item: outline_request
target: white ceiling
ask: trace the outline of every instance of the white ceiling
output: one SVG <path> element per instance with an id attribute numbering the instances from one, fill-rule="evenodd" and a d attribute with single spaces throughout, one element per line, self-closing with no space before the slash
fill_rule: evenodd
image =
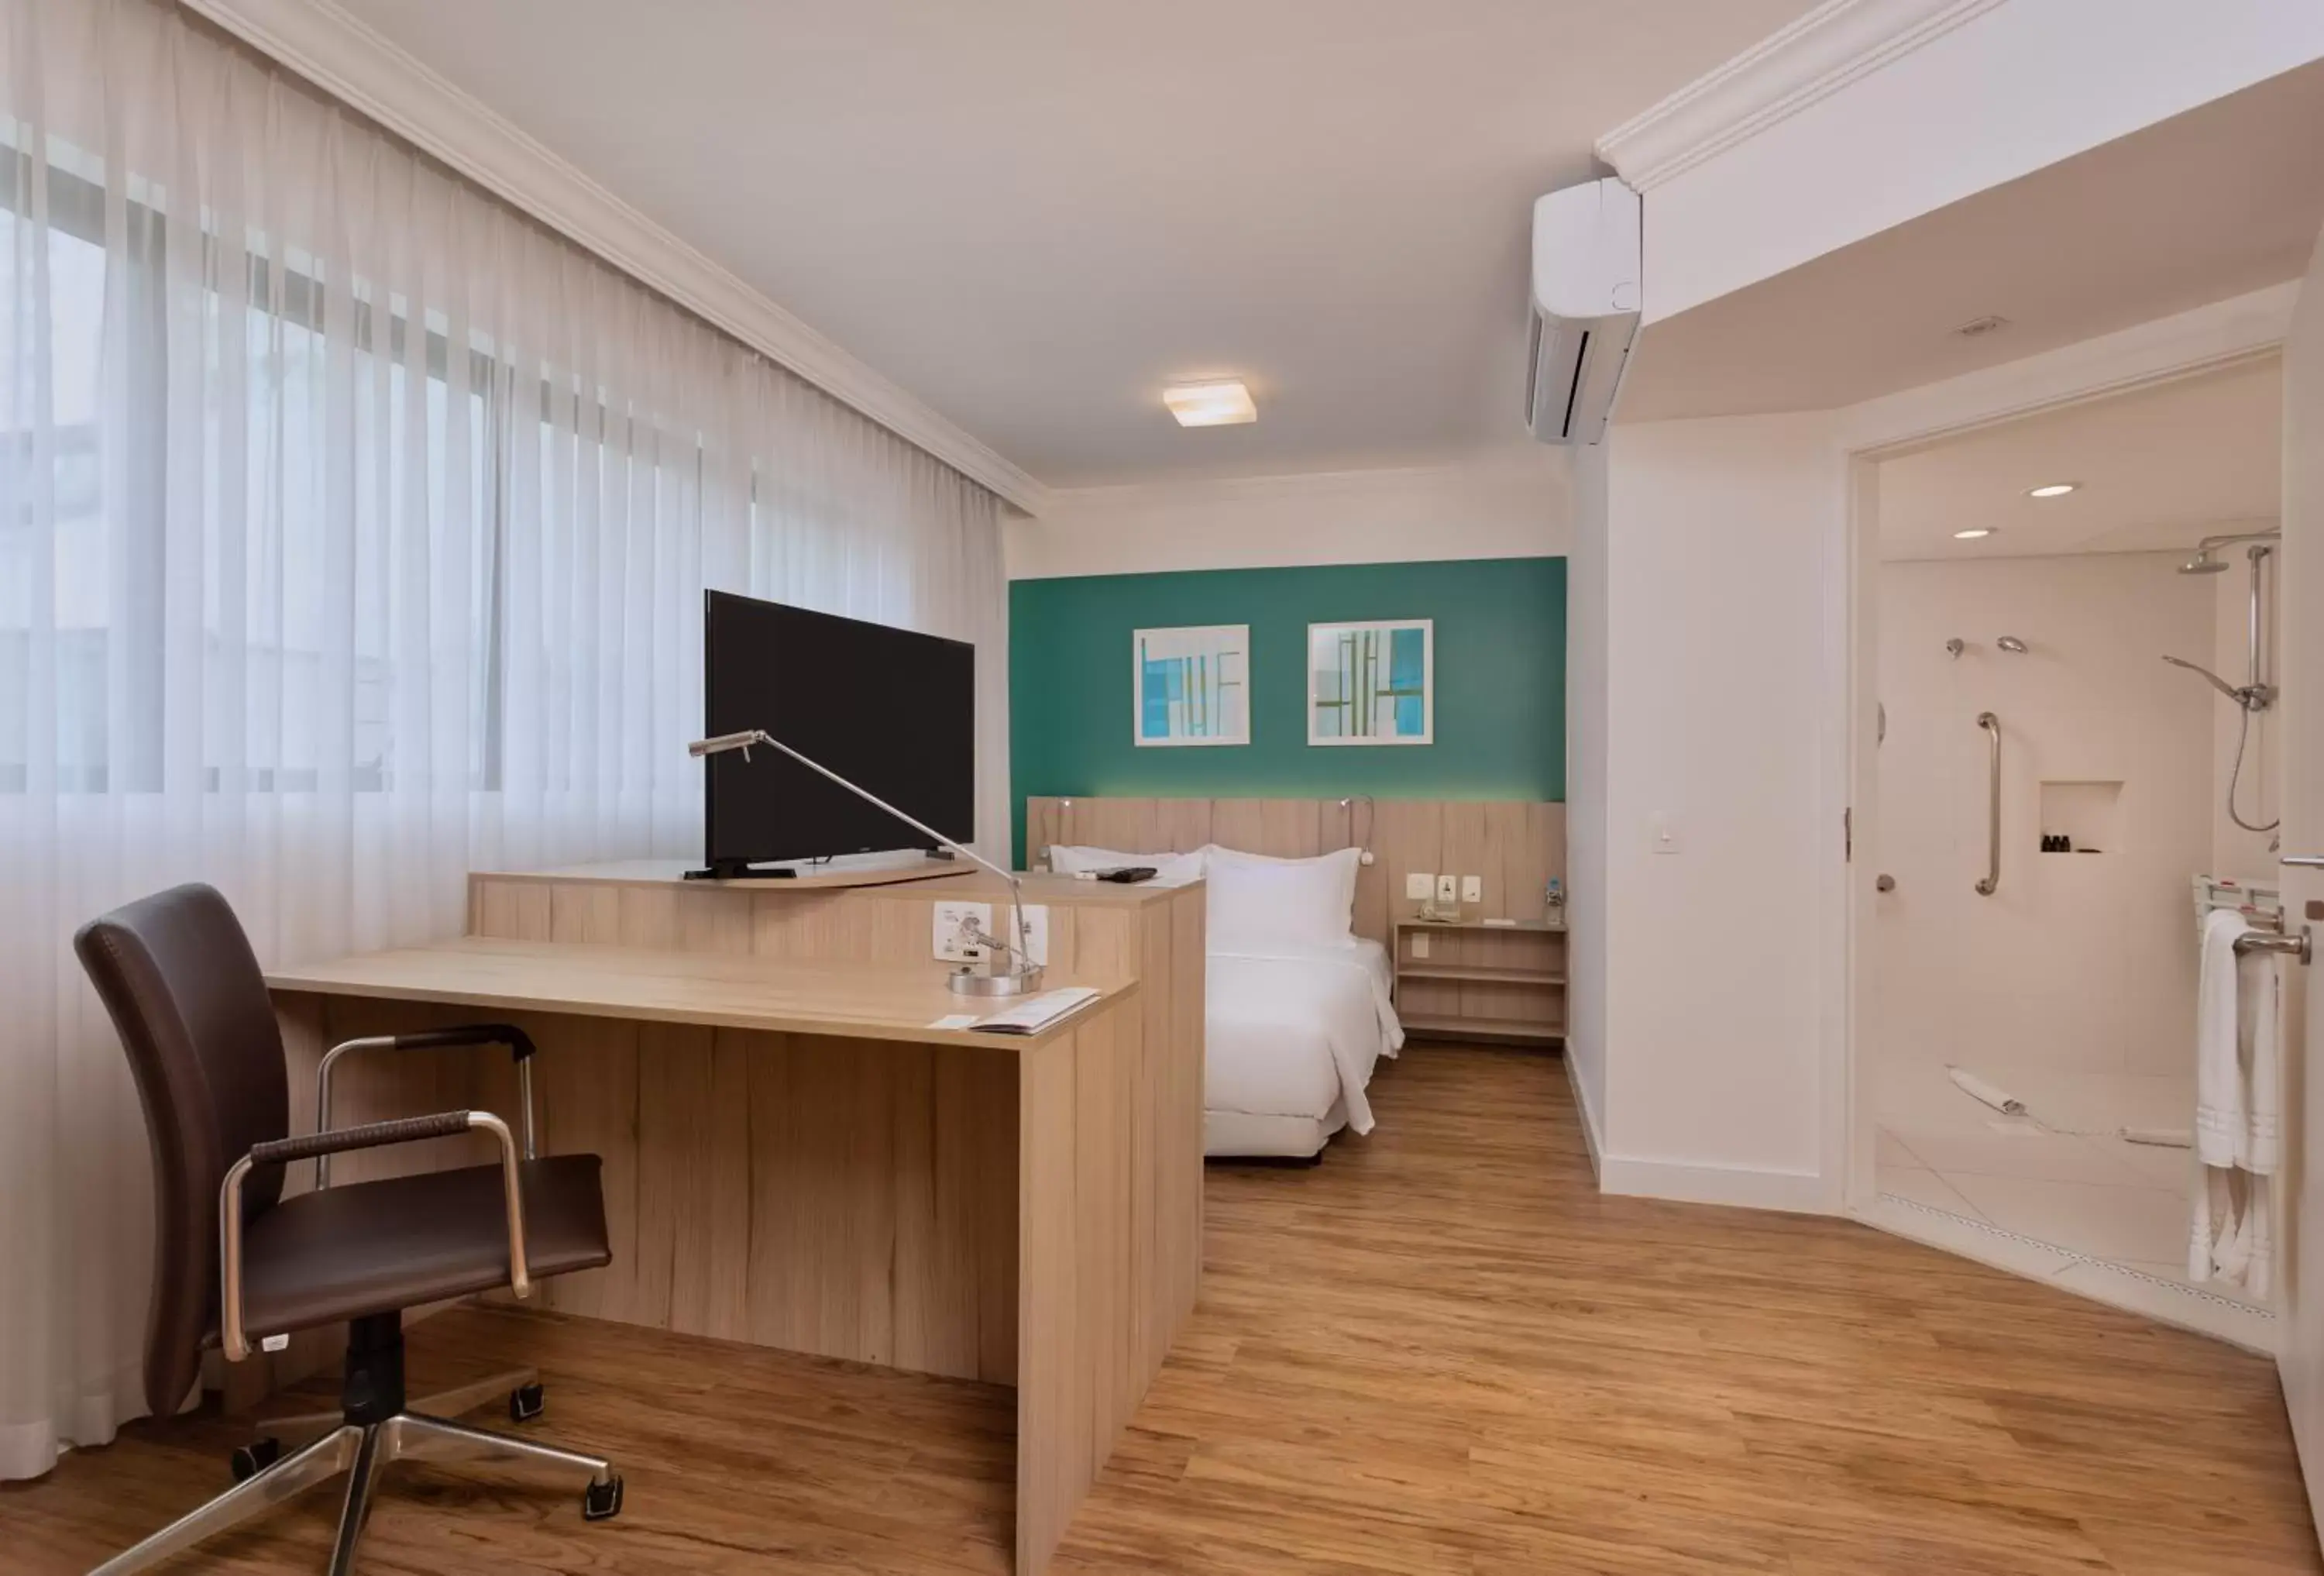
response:
<path id="1" fill-rule="evenodd" d="M 1980 429 L 1881 462 L 1877 502 L 1884 558 L 1969 558 L 2184 548 L 2207 535 L 2270 525 L 2280 512 L 2282 366 L 2271 355 L 2251 364 Z M 2047 501 L 2028 497 L 2031 487 L 2061 482 L 2080 484 L 2072 493 Z M 1976 541 L 1955 540 L 1954 530 L 1990 526 L 1997 534 Z"/>
<path id="2" fill-rule="evenodd" d="M 1389 464 L 1517 440 L 1529 204 L 1541 192 L 1594 175 L 1591 140 L 1811 7 L 1811 0 L 341 0 L 378 31 L 994 448 L 1052 485 Z M 1164 384 L 1221 374 L 1249 380 L 1262 410 L 1253 426 L 1181 431 L 1159 403 Z"/>
<path id="3" fill-rule="evenodd" d="M 2020 358 L 2300 276 L 2324 226 L 2324 61 L 2283 75 L 1963 201 L 1655 325 L 1642 334 L 1618 413 L 1621 421 L 1833 408 Z M 1988 314 L 2009 318 L 2008 328 L 1969 340 L 1950 330 Z"/>

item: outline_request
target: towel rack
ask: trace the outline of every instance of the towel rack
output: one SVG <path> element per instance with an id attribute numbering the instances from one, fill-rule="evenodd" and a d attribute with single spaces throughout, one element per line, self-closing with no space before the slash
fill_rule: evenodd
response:
<path id="1" fill-rule="evenodd" d="M 2283 933 L 2280 917 L 2274 929 L 2255 928 L 2237 937 L 2233 944 L 2233 950 L 2239 955 L 2259 953 L 2292 956 L 2300 964 L 2306 965 L 2312 962 L 2314 949 L 2312 926 L 2303 925 L 2296 935 Z"/>

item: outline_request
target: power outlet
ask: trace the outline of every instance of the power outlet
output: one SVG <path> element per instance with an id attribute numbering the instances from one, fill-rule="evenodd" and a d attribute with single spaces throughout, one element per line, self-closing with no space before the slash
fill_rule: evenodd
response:
<path id="1" fill-rule="evenodd" d="M 1408 900 L 1425 901 L 1429 899 L 1434 888 L 1435 878 L 1434 872 L 1407 872 L 1406 879 L 1406 896 Z"/>
<path id="2" fill-rule="evenodd" d="M 1009 905 L 964 901 L 939 901 L 932 905 L 932 954 L 937 960 L 953 963 L 981 963 L 987 959 L 988 948 L 971 939 L 972 935 L 993 935 L 995 926 L 1007 926 L 1010 913 Z M 1027 949 L 1035 963 L 1047 964 L 1048 929 L 1047 906 L 1028 904 L 1022 909 L 1027 933 Z"/>
<path id="3" fill-rule="evenodd" d="M 933 944 L 935 958 L 947 962 L 983 962 L 987 950 L 970 937 L 981 934 L 990 934 L 992 919 L 992 905 L 984 902 L 939 901 L 933 905 Z"/>
<path id="4" fill-rule="evenodd" d="M 1465 903 L 1482 903 L 1482 884 L 1480 876 L 1466 875 L 1462 878 L 1461 891 L 1461 900 Z"/>
<path id="5" fill-rule="evenodd" d="M 1458 901 L 1458 883 L 1456 876 L 1450 874 L 1439 874 L 1436 879 L 1436 900 L 1441 903 L 1449 904 Z"/>

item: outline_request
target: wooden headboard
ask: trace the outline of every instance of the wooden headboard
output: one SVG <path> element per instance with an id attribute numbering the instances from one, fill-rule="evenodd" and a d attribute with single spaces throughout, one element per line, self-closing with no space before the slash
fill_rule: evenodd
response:
<path id="1" fill-rule="evenodd" d="M 1139 853 L 1190 851 L 1210 843 L 1274 856 L 1305 856 L 1357 844 L 1371 850 L 1376 860 L 1360 871 L 1354 917 L 1356 934 L 1386 942 L 1391 917 L 1409 915 L 1418 903 L 1405 897 L 1407 872 L 1480 876 L 1484 900 L 1472 910 L 1479 917 L 1541 920 L 1547 879 L 1565 875 L 1565 806 L 1559 803 L 1513 801 L 1158 798 L 1028 797 L 1025 843 L 1028 863 L 1041 869 L 1052 843 L 1092 845 Z"/>

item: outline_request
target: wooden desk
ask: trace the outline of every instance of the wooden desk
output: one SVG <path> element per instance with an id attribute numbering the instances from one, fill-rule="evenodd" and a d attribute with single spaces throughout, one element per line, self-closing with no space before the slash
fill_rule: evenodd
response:
<path id="1" fill-rule="evenodd" d="M 1203 893 L 1043 881 L 1028 898 L 1050 902 L 1051 984 L 1089 984 L 1101 998 L 1038 1036 L 1016 1037 L 929 1028 L 945 1014 L 998 1009 L 947 992 L 929 943 L 936 898 L 991 895 L 977 877 L 844 889 L 682 884 L 629 866 L 593 881 L 585 872 L 472 877 L 470 936 L 272 973 L 301 1099 L 322 1048 L 353 1036 L 489 1018 L 515 1020 L 534 1035 L 541 1149 L 603 1155 L 613 1266 L 543 1284 L 537 1300 L 558 1311 L 1017 1387 L 1017 1570 L 1040 1571 L 1194 1304 L 1202 1254 Z M 337 1074 L 336 1123 L 464 1106 L 513 1112 L 514 1075 L 503 1056 L 447 1051 L 349 1058 Z M 340 1180 L 474 1159 L 457 1138 L 423 1153 L 344 1157 Z"/>

